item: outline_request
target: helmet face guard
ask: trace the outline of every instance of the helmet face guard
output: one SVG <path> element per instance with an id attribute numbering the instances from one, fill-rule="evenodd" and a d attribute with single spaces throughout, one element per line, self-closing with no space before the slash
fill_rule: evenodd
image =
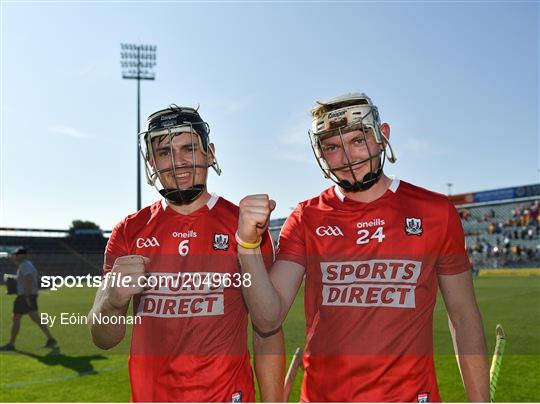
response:
<path id="1" fill-rule="evenodd" d="M 313 120 L 312 129 L 308 132 L 312 148 L 318 163 L 326 178 L 329 178 L 345 190 L 354 192 L 368 190 L 379 180 L 383 172 L 384 163 L 387 159 L 394 164 L 396 158 L 389 141 L 380 129 L 380 120 L 377 108 L 365 94 L 346 94 L 348 95 L 333 98 L 325 102 L 319 102 L 312 111 Z M 344 135 L 351 132 L 359 132 L 358 136 L 354 138 L 356 142 L 362 143 L 367 151 L 367 157 L 361 160 L 353 160 L 349 154 L 345 142 Z M 343 152 L 345 159 L 343 164 L 331 166 L 329 155 L 334 147 L 340 148 Z M 369 171 L 360 179 L 354 169 L 365 164 L 369 164 Z M 349 173 L 352 181 L 340 178 L 340 173 Z M 390 154 L 386 154 L 388 147 Z"/>
<path id="2" fill-rule="evenodd" d="M 145 161 L 145 170 L 147 182 L 156 188 L 160 194 L 171 202 L 177 204 L 189 204 L 198 198 L 205 189 L 208 171 L 208 167 L 212 167 L 219 176 L 221 171 L 213 152 L 209 146 L 209 125 L 201 119 L 197 111 L 193 108 L 172 106 L 169 108 L 156 112 L 148 118 L 146 131 L 139 133 L 139 149 Z M 204 177 L 200 174 L 204 170 Z"/>

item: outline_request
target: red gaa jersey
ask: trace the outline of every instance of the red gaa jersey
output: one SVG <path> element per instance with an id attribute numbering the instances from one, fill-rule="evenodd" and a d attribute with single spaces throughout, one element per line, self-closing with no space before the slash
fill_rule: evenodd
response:
<path id="1" fill-rule="evenodd" d="M 304 357 L 305 374 L 302 387 L 301 401 L 322 401 L 417 402 L 440 401 L 433 360 L 432 319 L 438 286 L 437 275 L 457 274 L 470 269 L 465 247 L 463 230 L 456 209 L 446 197 L 395 179 L 382 197 L 370 203 L 359 203 L 344 197 L 338 187 L 328 188 L 317 197 L 299 204 L 286 221 L 281 232 L 277 259 L 297 262 L 305 267 L 305 311 L 308 341 Z"/>
<path id="2" fill-rule="evenodd" d="M 245 402 L 254 400 L 254 387 L 247 342 L 247 309 L 242 296 L 241 285 L 249 285 L 249 277 L 241 273 L 237 260 L 235 234 L 238 223 L 239 207 L 213 194 L 208 203 L 203 207 L 189 215 L 182 215 L 169 208 L 165 201 L 157 202 L 127 217 L 114 228 L 106 248 L 104 271 L 110 271 L 117 257 L 136 254 L 148 257 L 151 261 L 146 266 L 149 289 L 134 297 L 133 310 L 141 319 L 133 327 L 129 368 L 133 401 Z M 262 249 L 268 268 L 273 261 L 273 246 L 269 233 L 263 240 Z"/>

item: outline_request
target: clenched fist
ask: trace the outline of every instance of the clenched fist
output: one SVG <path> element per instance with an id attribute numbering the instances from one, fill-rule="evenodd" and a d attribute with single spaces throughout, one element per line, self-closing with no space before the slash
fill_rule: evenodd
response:
<path id="1" fill-rule="evenodd" d="M 270 215 L 276 206 L 276 202 L 270 198 L 267 194 L 248 195 L 241 200 L 239 205 L 240 209 L 238 229 L 238 236 L 244 241 L 250 243 L 255 243 L 263 234 L 268 226 Z"/>
<path id="2" fill-rule="evenodd" d="M 114 309 L 119 309 L 125 307 L 129 302 L 131 297 L 142 292 L 145 288 L 139 285 L 145 285 L 144 281 L 140 279 L 145 277 L 145 266 L 150 260 L 146 257 L 139 255 L 130 255 L 117 258 L 114 263 L 110 277 L 106 282 L 104 293 L 108 304 Z"/>

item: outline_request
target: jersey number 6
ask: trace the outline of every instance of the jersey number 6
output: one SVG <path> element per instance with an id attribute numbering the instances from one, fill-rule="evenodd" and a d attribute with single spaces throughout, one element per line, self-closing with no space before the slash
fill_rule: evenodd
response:
<path id="1" fill-rule="evenodd" d="M 187 240 L 183 240 L 179 243 L 178 250 L 179 254 L 182 256 L 186 256 L 189 252 L 189 247 L 188 242 L 189 244 L 189 239 L 185 239 Z"/>

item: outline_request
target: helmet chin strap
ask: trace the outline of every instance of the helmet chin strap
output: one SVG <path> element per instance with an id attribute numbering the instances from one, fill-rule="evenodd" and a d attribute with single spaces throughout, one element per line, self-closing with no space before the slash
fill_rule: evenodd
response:
<path id="1" fill-rule="evenodd" d="M 166 188 L 159 190 L 160 194 L 171 202 L 177 204 L 183 205 L 184 204 L 188 204 L 196 200 L 201 195 L 205 188 L 205 185 L 201 184 L 197 184 L 187 189 L 183 190 L 176 188 Z"/>
<path id="2" fill-rule="evenodd" d="M 174 165 L 171 171 L 175 177 L 176 187 L 165 187 L 159 191 L 160 194 L 172 203 L 179 205 L 186 205 L 192 203 L 201 196 L 206 187 L 206 180 L 208 172 L 207 170 L 204 182 L 199 184 L 194 184 L 195 180 L 197 168 L 208 168 L 208 160 L 204 166 L 195 164 L 191 165 L 191 174 L 193 178 L 193 182 L 189 187 L 182 189 L 176 178 L 176 171 L 177 169 Z M 165 185 L 163 180 L 161 184 Z"/>
<path id="3" fill-rule="evenodd" d="M 371 188 L 374 184 L 378 182 L 381 177 L 380 173 L 376 172 L 371 172 L 366 174 L 360 182 L 356 182 L 353 184 L 347 180 L 343 180 L 338 183 L 339 186 L 350 192 L 365 191 Z"/>
<path id="4" fill-rule="evenodd" d="M 341 180 L 337 182 L 338 185 L 347 191 L 351 192 L 364 191 L 369 189 L 379 181 L 382 175 L 383 171 L 384 164 L 386 157 L 386 153 L 383 149 L 379 154 L 379 161 L 378 168 L 374 171 L 369 172 L 365 174 L 361 181 L 357 181 L 353 183 L 347 180 Z"/>

